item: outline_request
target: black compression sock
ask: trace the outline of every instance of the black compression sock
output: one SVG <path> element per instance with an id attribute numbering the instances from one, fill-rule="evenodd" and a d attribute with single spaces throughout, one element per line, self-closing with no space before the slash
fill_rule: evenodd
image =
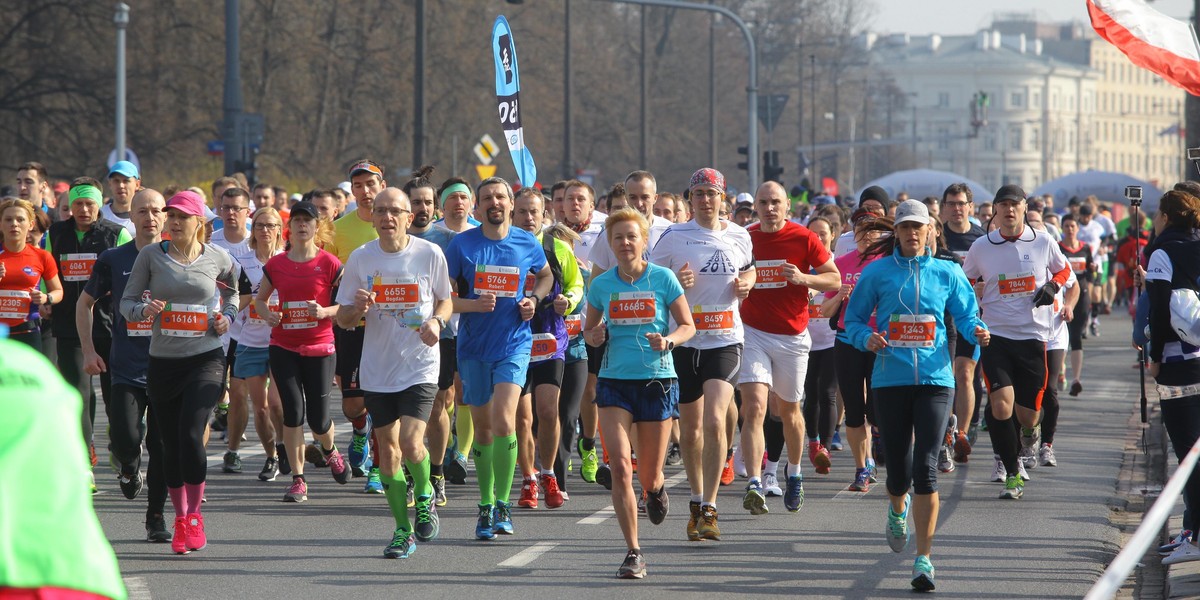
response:
<path id="1" fill-rule="evenodd" d="M 443 476 L 443 465 L 436 465 L 430 464 L 430 472 L 431 476 Z"/>
<path id="2" fill-rule="evenodd" d="M 590 437 L 582 437 L 580 443 L 582 448 L 586 451 L 592 451 L 595 447 L 595 439 Z"/>

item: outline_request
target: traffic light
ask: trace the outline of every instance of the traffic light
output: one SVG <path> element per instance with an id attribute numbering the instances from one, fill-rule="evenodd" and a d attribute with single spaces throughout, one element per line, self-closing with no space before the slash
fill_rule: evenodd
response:
<path id="1" fill-rule="evenodd" d="M 748 161 L 749 149 L 747 146 L 741 146 L 737 148 L 738 153 L 746 158 L 743 162 L 739 162 L 737 165 L 738 169 L 749 172 L 749 165 Z"/>
<path id="2" fill-rule="evenodd" d="M 779 164 L 778 151 L 763 151 L 763 160 L 762 173 L 764 181 L 774 181 L 782 184 L 781 174 L 785 171 Z"/>

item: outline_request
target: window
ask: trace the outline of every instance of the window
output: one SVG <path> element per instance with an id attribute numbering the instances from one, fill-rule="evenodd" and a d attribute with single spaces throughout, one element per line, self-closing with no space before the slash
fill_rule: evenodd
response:
<path id="1" fill-rule="evenodd" d="M 938 94 L 937 107 L 950 107 L 950 92 L 939 92 Z"/>
<path id="2" fill-rule="evenodd" d="M 1034 149 L 1038 148 L 1040 143 L 1039 140 L 1039 128 L 1035 126 L 1031 127 L 1030 144 Z"/>
<path id="3" fill-rule="evenodd" d="M 1041 106 L 1041 99 L 1039 91 L 1034 91 L 1031 93 L 1031 97 L 1030 108 L 1036 108 Z"/>
<path id="4" fill-rule="evenodd" d="M 989 128 L 983 132 L 983 149 L 987 151 L 996 151 L 996 137 L 993 131 Z"/>
<path id="5" fill-rule="evenodd" d="M 936 134 L 938 138 L 937 145 L 937 150 L 949 150 L 949 142 L 948 138 L 950 134 L 949 128 L 944 127 L 937 127 Z"/>
<path id="6" fill-rule="evenodd" d="M 1010 98 L 1010 106 L 1014 108 L 1020 108 L 1024 106 L 1024 93 L 1020 91 L 1016 91 L 1011 93 Z"/>
<path id="7" fill-rule="evenodd" d="M 1008 135 L 1009 149 L 1015 151 L 1019 151 L 1023 150 L 1022 139 L 1023 128 L 1019 125 L 1015 125 L 1009 127 Z"/>

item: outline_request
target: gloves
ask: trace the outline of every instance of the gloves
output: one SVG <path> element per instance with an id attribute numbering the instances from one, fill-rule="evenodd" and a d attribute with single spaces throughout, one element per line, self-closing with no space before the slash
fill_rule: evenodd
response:
<path id="1" fill-rule="evenodd" d="M 1059 285 L 1051 280 L 1044 284 L 1034 295 L 1034 303 L 1035 307 L 1047 306 L 1052 304 L 1059 289 Z"/>

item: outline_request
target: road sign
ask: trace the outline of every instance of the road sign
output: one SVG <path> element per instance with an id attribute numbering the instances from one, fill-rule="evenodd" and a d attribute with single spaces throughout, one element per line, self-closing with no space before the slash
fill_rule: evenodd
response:
<path id="1" fill-rule="evenodd" d="M 139 159 L 132 149 L 127 147 L 124 159 L 117 159 L 118 154 L 116 149 L 111 150 L 106 163 L 108 168 L 111 169 L 118 160 L 127 160 L 136 166 L 140 170 L 141 168 Z"/>
<path id="2" fill-rule="evenodd" d="M 497 169 L 496 165 L 476 165 L 476 171 L 481 181 L 494 176 Z"/>
<path id="3" fill-rule="evenodd" d="M 207 142 L 206 147 L 207 154 L 211 156 L 220 156 L 224 154 L 224 140 L 214 140 Z"/>
<path id="4" fill-rule="evenodd" d="M 486 166 L 491 164 L 495 155 L 499 152 L 499 148 L 489 134 L 484 134 L 480 139 L 478 143 L 473 146 L 473 151 L 481 164 Z"/>
<path id="5" fill-rule="evenodd" d="M 758 96 L 758 118 L 763 125 L 767 132 L 771 132 L 777 123 L 789 98 L 789 94 L 762 94 Z"/>

